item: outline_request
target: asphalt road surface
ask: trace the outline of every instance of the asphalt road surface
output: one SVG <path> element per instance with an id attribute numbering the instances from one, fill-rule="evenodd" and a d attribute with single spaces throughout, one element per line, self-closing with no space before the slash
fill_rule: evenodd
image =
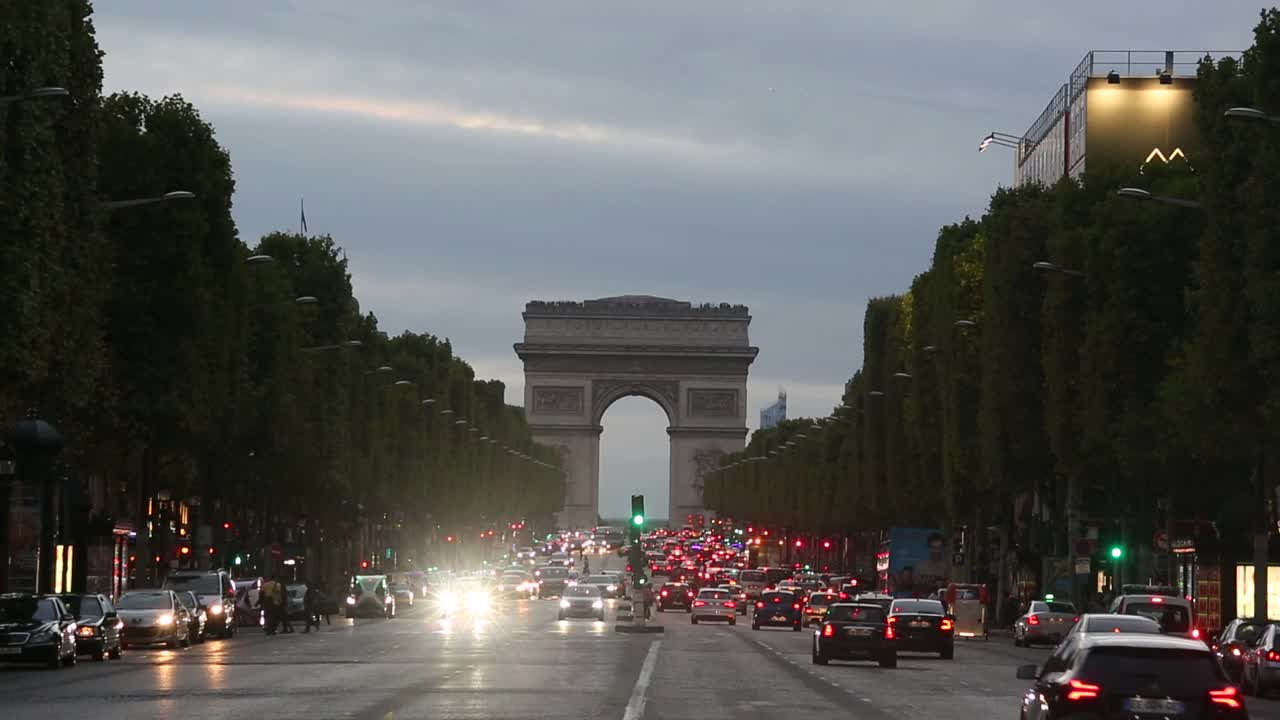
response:
<path id="1" fill-rule="evenodd" d="M 1048 650 L 1014 648 L 1007 638 L 959 644 L 953 661 L 902 653 L 897 669 L 881 669 L 870 663 L 811 665 L 809 631 L 751 630 L 749 624 L 692 626 L 684 613 L 656 615 L 666 632 L 648 637 L 614 633 L 613 623 L 588 620 L 557 621 L 557 601 L 508 601 L 483 616 L 444 620 L 419 607 L 394 620 L 338 620 L 318 633 L 273 636 L 247 632 L 232 641 L 215 640 L 184 650 L 132 650 L 121 661 L 82 661 L 76 668 L 59 670 L 0 668 L 0 717 L 13 719 L 88 718 L 100 720 L 156 718 L 270 720 L 341 718 L 368 720 L 492 718 L 734 720 L 825 717 L 963 719 L 1017 716 L 1017 700 L 1026 684 L 1013 678 L 1016 664 L 1041 661 Z M 1280 718 L 1280 702 L 1249 699 L 1254 717 Z"/>

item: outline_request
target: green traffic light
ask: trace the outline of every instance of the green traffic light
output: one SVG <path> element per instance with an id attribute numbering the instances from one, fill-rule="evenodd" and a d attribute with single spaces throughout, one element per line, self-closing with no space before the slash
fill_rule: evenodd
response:
<path id="1" fill-rule="evenodd" d="M 632 521 L 634 525 L 639 526 L 644 525 L 645 520 L 644 516 L 640 514 L 633 515 Z"/>
<path id="2" fill-rule="evenodd" d="M 1118 559 L 1122 558 L 1123 554 L 1123 549 L 1119 546 L 1113 546 L 1110 550 L 1110 556 L 1114 559 Z"/>

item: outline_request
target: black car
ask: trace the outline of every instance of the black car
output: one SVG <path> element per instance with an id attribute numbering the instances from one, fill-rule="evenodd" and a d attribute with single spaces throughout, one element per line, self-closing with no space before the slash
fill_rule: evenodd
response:
<path id="1" fill-rule="evenodd" d="M 815 631 L 812 650 L 812 660 L 813 664 L 826 665 L 831 659 L 850 660 L 864 659 L 877 661 L 881 668 L 896 668 L 897 660 L 894 630 L 887 622 L 887 617 L 883 609 L 877 605 L 868 604 L 836 603 L 829 607 L 820 627 Z"/>
<path id="2" fill-rule="evenodd" d="M 108 598 L 99 594 L 65 594 L 57 596 L 76 618 L 77 654 L 82 655 L 91 655 L 95 661 L 101 661 L 108 656 L 113 659 L 121 659 L 121 637 L 120 633 L 122 626 L 114 607 Z"/>
<path id="3" fill-rule="evenodd" d="M 889 608 L 887 622 L 895 630 L 895 639 L 898 651 L 937 652 L 944 659 L 952 659 L 954 655 L 954 619 L 947 614 L 941 601 L 924 599 L 894 599 Z"/>
<path id="4" fill-rule="evenodd" d="M 762 627 L 790 627 L 797 632 L 801 631 L 803 601 L 793 593 L 780 591 L 766 591 L 761 594 L 754 607 L 752 626 L 752 630 L 758 630 Z"/>
<path id="5" fill-rule="evenodd" d="M 548 565 L 537 568 L 534 573 L 539 585 L 538 594 L 539 598 L 559 597 L 569 585 L 569 567 Z"/>
<path id="6" fill-rule="evenodd" d="M 1243 678 L 1243 668 L 1245 656 L 1256 644 L 1269 625 L 1268 621 L 1259 619 L 1237 618 L 1228 623 L 1211 643 L 1211 648 L 1222 664 L 1229 677 L 1236 683 L 1241 683 Z"/>
<path id="7" fill-rule="evenodd" d="M 74 665 L 77 657 L 76 618 L 57 597 L 25 594 L 2 594 L 0 598 L 0 662 L 43 663 L 52 668 Z"/>
<path id="8" fill-rule="evenodd" d="M 180 593 L 184 591 L 192 591 L 204 608 L 205 620 L 203 637 L 231 638 L 235 636 L 237 625 L 237 611 L 236 602 L 238 591 L 242 590 L 226 571 L 214 570 L 210 571 L 186 570 L 172 573 L 165 578 L 162 587 Z M 240 613 L 246 624 L 259 625 L 261 613 L 259 609 L 246 606 Z M 253 589 L 261 585 L 261 581 L 255 578 L 251 583 Z M 257 600 L 255 591 L 252 600 Z"/>
<path id="9" fill-rule="evenodd" d="M 1134 633 L 1106 633 L 1071 635 L 1054 650 L 1038 673 L 1035 665 L 1018 666 L 1017 678 L 1035 681 L 1035 687 L 1023 695 L 1021 713 L 1022 720 L 1047 720 L 1071 717 L 1176 717 L 1185 720 L 1244 720 L 1249 717 L 1241 691 L 1230 682 L 1208 646 L 1201 641 L 1162 635 Z"/>
<path id="10" fill-rule="evenodd" d="M 174 592 L 187 612 L 188 618 L 188 636 L 191 643 L 201 643 L 205 640 L 207 625 L 207 614 L 206 609 L 200 602 L 194 592 L 190 591 Z"/>
<path id="11" fill-rule="evenodd" d="M 689 613 L 692 609 L 692 604 L 696 592 L 692 586 L 684 583 L 673 582 L 664 584 L 657 594 L 656 603 L 658 612 L 665 612 L 677 608 Z"/>

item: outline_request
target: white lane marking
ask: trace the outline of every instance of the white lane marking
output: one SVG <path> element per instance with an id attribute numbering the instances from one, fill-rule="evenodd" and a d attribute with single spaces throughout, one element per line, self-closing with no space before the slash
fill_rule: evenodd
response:
<path id="1" fill-rule="evenodd" d="M 643 715 L 645 705 L 647 701 L 647 690 L 650 684 L 656 663 L 660 641 L 653 641 L 644 660 L 634 688 L 624 712 L 623 720 L 639 720 Z"/>

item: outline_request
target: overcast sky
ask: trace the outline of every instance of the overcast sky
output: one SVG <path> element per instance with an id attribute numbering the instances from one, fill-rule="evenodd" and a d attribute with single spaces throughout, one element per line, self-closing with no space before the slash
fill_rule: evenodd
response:
<path id="1" fill-rule="evenodd" d="M 1010 153 L 976 153 L 977 141 L 992 129 L 1022 134 L 1088 50 L 1102 48 L 1239 50 L 1250 44 L 1258 1 L 1078 0 L 1067 3 L 1029 3 L 1024 0 L 877 2 L 778 0 L 454 0 L 217 0 L 97 0 L 96 22 L 105 56 L 106 89 L 184 95 L 201 109 L 231 154 L 236 175 L 235 220 L 247 243 L 272 230 L 297 230 L 299 197 L 305 197 L 310 231 L 329 233 L 348 251 L 357 297 L 391 334 L 407 329 L 447 336 L 481 376 L 506 381 L 508 403 L 523 403 L 523 373 L 510 345 L 520 339 L 525 301 L 644 294 L 751 306 L 751 341 L 761 348 L 749 385 L 749 423 L 785 386 L 791 416 L 827 414 L 860 361 L 862 312 L 869 297 L 902 291 L 927 266 L 938 227 L 981 212 L 991 191 L 1013 179 Z M 667 507 L 666 416 L 650 401 L 630 397 L 606 413 L 602 453 L 602 513 L 622 517 L 631 492 L 646 492 L 653 508 Z"/>

